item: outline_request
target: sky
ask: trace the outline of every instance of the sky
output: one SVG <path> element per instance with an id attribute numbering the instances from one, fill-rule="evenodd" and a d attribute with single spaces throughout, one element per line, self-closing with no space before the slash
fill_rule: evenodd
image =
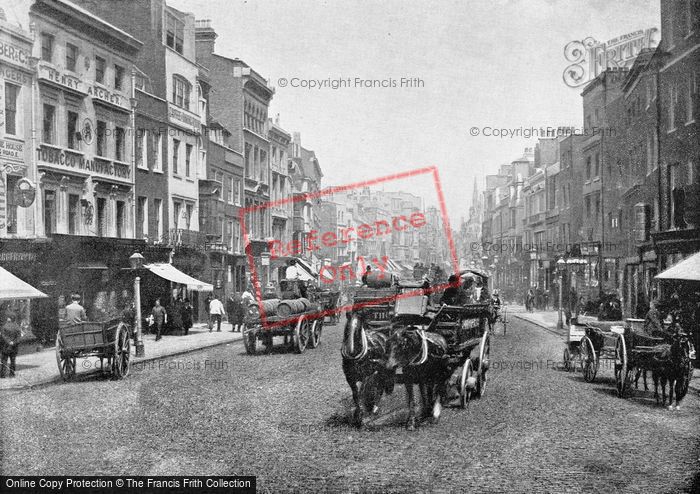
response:
<path id="1" fill-rule="evenodd" d="M 457 229 L 459 218 L 467 215 L 475 176 L 483 189 L 483 177 L 523 154 L 524 147 L 533 147 L 537 139 L 486 137 L 484 127 L 514 129 L 547 126 L 582 126 L 581 88 L 569 88 L 561 77 L 568 63 L 564 57 L 565 44 L 591 36 L 600 41 L 660 24 L 659 0 L 471 0 L 467 1 L 367 0 L 322 1 L 318 0 L 169 0 L 169 4 L 180 10 L 194 13 L 197 19 L 211 19 L 218 36 L 215 51 L 221 55 L 244 60 L 276 89 L 269 115 L 280 115 L 281 126 L 290 132 L 300 132 L 302 145 L 315 151 L 324 174 L 323 186 L 346 184 L 427 166 L 437 166 L 452 227 Z M 404 190 L 424 196 L 427 204 L 437 203 L 432 179 L 421 182 L 386 184 L 386 189 Z M 292 87 L 310 80 L 351 79 L 350 87 L 330 88 Z M 357 87 L 356 80 L 395 80 L 396 87 Z M 420 79 L 423 87 L 400 87 L 402 77 Z M 0 4 L 18 5 L 17 0 L 0 0 Z M 474 126 L 480 135 L 471 136 Z"/>

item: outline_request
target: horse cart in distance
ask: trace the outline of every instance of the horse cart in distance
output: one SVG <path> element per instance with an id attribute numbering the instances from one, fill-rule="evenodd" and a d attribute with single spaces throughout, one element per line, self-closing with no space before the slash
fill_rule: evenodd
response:
<path id="1" fill-rule="evenodd" d="M 250 304 L 245 317 L 246 328 L 243 335 L 243 340 L 246 351 L 250 356 L 257 353 L 257 342 L 261 341 L 267 353 L 271 353 L 273 346 L 273 337 L 282 336 L 286 345 L 291 342 L 296 353 L 300 354 L 304 352 L 307 347 L 315 348 L 320 344 L 323 325 L 323 317 L 320 313 L 319 305 L 306 298 L 297 298 L 284 300 L 276 299 L 263 300 L 260 304 Z"/>
<path id="2" fill-rule="evenodd" d="M 338 312 L 340 296 L 340 291 L 334 290 L 314 290 L 309 293 L 311 301 L 316 303 L 319 305 L 319 309 L 325 313 L 324 318 L 329 317 L 329 324 L 337 324 L 340 320 L 340 313 Z"/>
<path id="3" fill-rule="evenodd" d="M 593 382 L 600 367 L 600 360 L 615 360 L 615 346 L 619 335 L 623 333 L 624 327 L 618 323 L 599 322 L 595 324 L 588 323 L 581 325 L 572 322 L 569 327 L 569 343 L 564 352 L 564 364 L 566 369 L 572 371 L 576 368 L 575 358 L 578 357 L 583 378 L 587 382 Z M 578 346 L 573 340 L 578 337 L 579 339 Z"/>
<path id="4" fill-rule="evenodd" d="M 107 359 L 112 377 L 118 379 L 126 377 L 130 370 L 131 345 L 129 336 L 130 330 L 129 326 L 119 318 L 108 321 L 100 322 L 84 322 L 69 324 L 60 327 L 57 335 L 55 347 L 57 363 L 61 377 L 66 381 L 70 380 L 76 375 L 76 362 L 78 358 L 98 357 L 103 365 L 103 360 Z"/>

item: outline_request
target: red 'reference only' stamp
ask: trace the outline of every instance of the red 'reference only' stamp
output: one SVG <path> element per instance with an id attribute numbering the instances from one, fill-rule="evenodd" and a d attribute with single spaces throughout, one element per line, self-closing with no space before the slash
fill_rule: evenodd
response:
<path id="1" fill-rule="evenodd" d="M 265 330 L 296 324 L 299 314 L 284 318 L 266 313 L 260 276 L 250 244 L 251 237 L 247 227 L 249 218 L 267 209 L 286 207 L 298 202 L 320 200 L 356 190 L 393 182 L 405 181 L 415 177 L 424 177 L 434 185 L 453 272 L 458 272 L 459 265 L 448 219 L 443 192 L 436 166 L 430 166 L 340 186 L 331 187 L 317 191 L 241 208 L 239 215 L 248 264 L 257 300 L 261 323 Z M 395 234 L 411 234 L 425 228 L 428 224 L 424 211 L 413 211 L 408 213 L 361 223 L 351 226 L 340 226 L 324 231 L 318 228 L 312 228 L 299 239 L 284 241 L 277 239 L 266 239 L 267 251 L 271 262 L 294 258 L 316 253 L 325 248 L 336 248 L 358 242 L 368 242 L 385 239 Z M 317 282 L 320 289 L 341 282 L 357 283 L 368 265 L 378 278 L 389 277 L 395 265 L 388 256 L 377 253 L 365 256 L 358 255 L 353 262 L 346 262 L 336 265 L 325 263 L 318 269 Z M 421 288 L 398 290 L 391 296 L 378 297 L 370 302 L 344 304 L 336 308 L 305 311 L 304 316 L 309 319 L 320 319 L 339 313 L 357 310 L 369 305 L 392 303 L 398 299 L 441 291 L 449 287 L 448 283 L 432 284 L 428 289 Z"/>

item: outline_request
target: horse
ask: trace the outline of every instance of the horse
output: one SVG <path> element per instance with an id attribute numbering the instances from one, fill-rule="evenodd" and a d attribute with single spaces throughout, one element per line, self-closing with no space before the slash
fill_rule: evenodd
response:
<path id="1" fill-rule="evenodd" d="M 389 328 L 385 329 L 369 330 L 365 329 L 366 316 L 362 310 L 350 313 L 345 324 L 343 343 L 341 349 L 343 372 L 352 392 L 353 400 L 355 405 L 354 422 L 360 428 L 363 424 L 364 410 L 368 410 L 373 414 L 377 414 L 379 402 L 384 392 L 390 395 L 393 391 L 393 380 L 383 378 L 385 373 L 383 362 L 386 352 Z M 360 382 L 362 387 L 357 388 Z"/>
<path id="2" fill-rule="evenodd" d="M 421 395 L 423 408 L 421 417 L 428 417 L 432 408 L 432 423 L 438 423 L 443 403 L 447 397 L 447 385 L 451 372 L 446 359 L 441 358 L 447 351 L 448 346 L 444 337 L 436 333 L 423 331 L 410 326 L 395 331 L 389 339 L 386 363 L 386 368 L 393 379 L 398 367 L 402 368 L 404 386 L 405 385 L 409 414 L 405 427 L 409 430 L 414 430 L 416 426 L 416 420 L 414 390 L 414 385 L 418 383 Z"/>
<path id="3" fill-rule="evenodd" d="M 658 388 L 659 383 L 661 384 L 662 398 L 661 405 L 665 407 L 666 397 L 666 385 L 668 382 L 669 388 L 669 402 L 668 409 L 673 410 L 674 394 L 675 390 L 675 409 L 680 411 L 680 403 L 686 395 L 688 388 L 688 382 L 689 377 L 687 371 L 690 364 L 689 345 L 688 335 L 683 332 L 678 332 L 671 337 L 672 341 L 670 345 L 662 345 L 663 348 L 658 357 L 655 357 L 656 363 L 652 371 L 652 375 L 655 389 L 654 394 L 657 404 L 659 403 Z"/>

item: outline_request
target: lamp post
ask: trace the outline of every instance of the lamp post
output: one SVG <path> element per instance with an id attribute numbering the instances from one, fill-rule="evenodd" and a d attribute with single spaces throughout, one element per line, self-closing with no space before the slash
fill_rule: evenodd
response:
<path id="1" fill-rule="evenodd" d="M 134 280 L 134 301 L 136 313 L 135 329 L 136 331 L 135 338 L 136 357 L 143 357 L 145 354 L 145 350 L 142 338 L 141 311 L 140 277 L 136 276 Z M 143 268 L 144 258 L 140 253 L 134 253 L 129 259 L 132 270 L 136 272 Z"/>
<path id="2" fill-rule="evenodd" d="M 566 263 L 562 257 L 556 262 L 556 267 L 559 277 L 559 292 L 558 296 L 559 300 L 558 307 L 558 320 L 557 327 L 559 330 L 563 329 L 562 307 L 563 303 L 563 275 L 566 268 Z"/>

